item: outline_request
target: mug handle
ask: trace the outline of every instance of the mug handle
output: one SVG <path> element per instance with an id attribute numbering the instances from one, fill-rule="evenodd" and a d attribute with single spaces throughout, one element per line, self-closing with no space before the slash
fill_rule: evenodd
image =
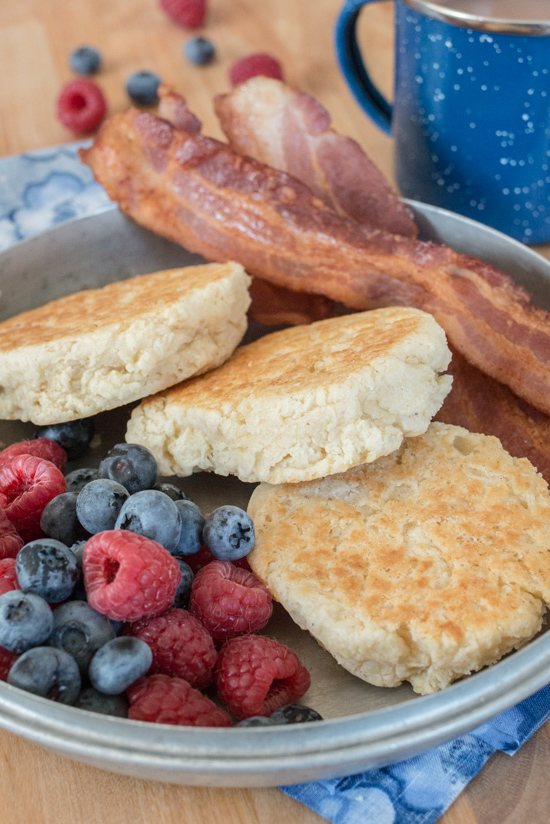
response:
<path id="1" fill-rule="evenodd" d="M 336 56 L 339 66 L 352 93 L 359 104 L 382 131 L 391 135 L 392 106 L 374 85 L 363 62 L 357 39 L 356 26 L 362 7 L 378 0 L 346 0 L 337 17 L 334 32 Z"/>

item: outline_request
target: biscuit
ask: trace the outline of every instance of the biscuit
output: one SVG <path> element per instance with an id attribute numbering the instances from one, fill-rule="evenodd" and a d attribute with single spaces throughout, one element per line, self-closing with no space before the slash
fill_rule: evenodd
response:
<path id="1" fill-rule="evenodd" d="M 188 267 L 135 277 L 97 289 L 75 293 L 14 317 L 0 324 L 0 418 L 30 420 L 39 425 L 78 419 L 137 400 L 223 363 L 239 343 L 247 328 L 246 312 L 250 301 L 248 292 L 249 278 L 240 264 L 228 263 Z"/>
<path id="2" fill-rule="evenodd" d="M 472 433 L 455 426 L 433 423 L 423 436 L 406 440 L 398 451 L 373 463 L 323 480 L 296 485 L 258 485 L 247 508 L 255 523 L 256 545 L 248 557 L 250 566 L 301 627 L 308 630 L 347 670 L 374 685 L 390 687 L 409 680 L 417 693 L 430 693 L 448 686 L 452 681 L 493 663 L 512 650 L 520 647 L 538 632 L 550 595 L 550 498 L 547 484 L 526 459 L 511 458 L 496 438 Z"/>
<path id="3" fill-rule="evenodd" d="M 371 461 L 398 448 L 404 436 L 422 434 L 450 389 L 451 378 L 438 374 L 446 369 L 450 356 L 444 333 L 432 316 L 415 309 L 394 307 L 334 318 L 273 333 L 237 350 L 229 361 L 213 373 L 182 384 L 155 397 L 147 399 L 134 410 L 127 431 L 126 440 L 147 446 L 156 456 L 161 474 L 189 475 L 196 469 L 211 470 L 221 475 L 232 474 L 247 482 L 299 482 L 343 471 L 352 466 Z"/>

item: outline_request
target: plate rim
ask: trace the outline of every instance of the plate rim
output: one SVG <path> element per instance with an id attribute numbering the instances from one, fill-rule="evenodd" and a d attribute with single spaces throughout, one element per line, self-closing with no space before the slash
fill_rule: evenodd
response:
<path id="1" fill-rule="evenodd" d="M 550 630 L 504 659 L 439 692 L 406 700 L 396 705 L 295 727 L 212 729 L 152 725 L 141 722 L 104 716 L 49 701 L 0 682 L 0 726 L 37 743 L 80 760 L 93 758 L 120 772 L 129 765 L 139 769 L 154 762 L 160 772 L 185 774 L 186 783 L 193 783 L 193 779 L 234 779 L 236 775 L 245 781 L 244 786 L 296 783 L 301 774 L 313 771 L 327 777 L 349 774 L 351 765 L 365 762 L 359 769 L 387 764 L 432 748 L 476 727 L 516 704 L 550 682 Z M 550 280 L 550 262 L 533 249 L 479 222 L 429 204 L 405 200 L 415 213 L 461 223 L 488 234 L 495 241 L 512 245 Z M 46 237 L 115 211 L 132 223 L 115 204 L 107 204 L 91 214 L 74 217 L 11 246 L 0 253 L 0 263 L 23 246 L 42 242 Z M 509 679 L 505 694 L 498 692 L 498 683 Z M 281 772 L 292 776 L 291 780 L 281 779 Z M 222 786 L 237 786 L 234 780 Z M 275 779 L 266 781 L 266 773 Z"/>

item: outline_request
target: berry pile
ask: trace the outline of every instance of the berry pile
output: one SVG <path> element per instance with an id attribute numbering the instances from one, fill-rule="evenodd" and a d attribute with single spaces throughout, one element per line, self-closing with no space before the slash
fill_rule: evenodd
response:
<path id="1" fill-rule="evenodd" d="M 17 443 L 0 452 L 0 680 L 49 699 L 95 712 L 153 722 L 197 726 L 232 726 L 231 712 L 241 726 L 273 725 L 319 720 L 316 711 L 293 703 L 308 691 L 311 676 L 291 650 L 274 640 L 254 634 L 266 626 L 272 612 L 272 596 L 250 569 L 245 558 L 254 545 L 254 525 L 246 512 L 234 506 L 221 506 L 206 516 L 176 485 L 158 481 L 156 460 L 149 450 L 136 444 L 118 444 L 106 454 L 97 469 L 89 467 L 63 474 L 68 456 L 83 455 L 94 435 L 93 426 L 88 420 L 39 429 L 36 439 Z M 201 692 L 206 689 L 225 704 L 227 711 Z"/>

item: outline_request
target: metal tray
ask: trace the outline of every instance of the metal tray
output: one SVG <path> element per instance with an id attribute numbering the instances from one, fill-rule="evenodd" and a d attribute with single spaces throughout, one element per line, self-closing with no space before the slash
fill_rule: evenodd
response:
<path id="1" fill-rule="evenodd" d="M 430 696 L 417 697 L 408 686 L 391 689 L 373 687 L 344 671 L 308 634 L 297 627 L 281 608 L 277 608 L 265 632 L 291 646 L 312 673 L 312 687 L 303 701 L 317 709 L 327 720 L 312 724 L 275 728 L 196 729 L 155 725 L 103 716 L 63 706 L 0 683 L 0 726 L 56 752 L 100 768 L 153 780 L 208 786 L 274 786 L 355 773 L 404 759 L 443 743 L 479 725 L 550 682 L 550 633 L 546 632 L 499 663 Z M 94 215 L 68 222 L 0 253 L 0 319 L 77 290 L 152 271 L 200 262 L 199 258 L 141 228 L 123 216 L 114 205 Z M 550 263 L 530 249 L 481 224 L 431 206 L 411 202 L 423 238 L 447 243 L 458 251 L 476 255 L 506 271 L 533 293 L 535 302 L 550 309 Z M 246 507 L 253 485 L 204 473 L 182 481 L 185 491 L 206 510 L 226 502 Z M 97 416 L 96 460 L 113 444 L 123 440 L 130 406 Z M 0 438 L 5 444 L 33 436 L 34 425 L 0 421 Z M 257 326 L 248 333 L 253 337 L 265 331 Z M 89 455 L 79 465 L 91 463 Z"/>

